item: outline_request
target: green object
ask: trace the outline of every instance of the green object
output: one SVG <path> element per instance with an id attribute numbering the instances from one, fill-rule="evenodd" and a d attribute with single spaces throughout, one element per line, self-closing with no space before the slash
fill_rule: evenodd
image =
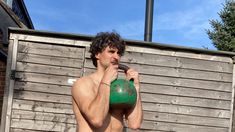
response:
<path id="1" fill-rule="evenodd" d="M 223 9 L 219 10 L 218 14 L 220 18 L 221 19 L 215 19 L 209 20 L 210 25 L 211 25 L 210 29 L 206 29 L 207 33 L 213 44 L 218 50 L 226 51 L 235 52 L 235 12 L 235 1 L 233 0 L 226 0 L 225 3 L 221 4 L 223 5 Z"/>
<path id="2" fill-rule="evenodd" d="M 124 79 L 116 79 L 111 83 L 110 90 L 110 106 L 111 108 L 124 109 L 133 107 L 135 105 L 137 97 L 136 89 L 135 89 L 133 81 L 129 81 Z"/>

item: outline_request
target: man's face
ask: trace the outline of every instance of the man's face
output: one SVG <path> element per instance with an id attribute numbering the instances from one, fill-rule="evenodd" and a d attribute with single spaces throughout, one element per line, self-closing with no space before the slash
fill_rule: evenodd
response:
<path id="1" fill-rule="evenodd" d="M 107 67 L 111 64 L 115 65 L 119 64 L 120 58 L 121 57 L 119 52 L 117 48 L 110 48 L 109 46 L 105 48 L 103 52 L 102 50 L 102 52 L 97 54 L 96 57 L 100 62 L 101 64 L 102 65 L 106 67 Z"/>

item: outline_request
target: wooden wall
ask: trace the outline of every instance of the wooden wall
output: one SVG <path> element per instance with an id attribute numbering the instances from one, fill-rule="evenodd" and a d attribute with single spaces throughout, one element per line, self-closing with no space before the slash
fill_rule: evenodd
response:
<path id="1" fill-rule="evenodd" d="M 6 62 L 0 59 L 0 107 L 1 109 L 2 107 L 3 98 L 4 92 L 5 80 L 6 66 Z M 0 108 L 0 114 L 1 112 L 2 114 L 1 110 Z M 1 120 L 1 116 L 0 118 Z"/>
<path id="2" fill-rule="evenodd" d="M 12 108 L 11 123 L 11 131 L 16 131 L 13 129 L 18 128 L 48 131 L 68 131 L 75 130 L 75 122 L 74 117 L 71 106 L 71 93 L 70 95 L 71 84 L 68 83 L 69 79 L 79 78 L 82 74 L 82 68 L 84 57 L 84 48 L 76 47 L 62 46 L 45 43 L 38 43 L 23 41 L 19 41 L 18 50 L 16 69 L 16 80 L 14 88 L 13 104 Z"/>
<path id="3" fill-rule="evenodd" d="M 233 65 L 230 58 L 218 57 L 192 53 L 171 51 L 136 47 L 128 47 L 126 54 L 122 59 L 122 63 L 134 68 L 139 71 L 141 79 L 141 94 L 144 112 L 144 121 L 141 129 L 148 131 L 159 131 L 194 132 L 228 132 L 230 123 L 230 113 L 232 93 L 232 79 Z M 85 69 L 85 73 L 89 74 L 94 68 L 89 57 L 89 53 L 86 54 Z"/>
<path id="4" fill-rule="evenodd" d="M 163 49 L 157 46 L 152 46 L 148 45 L 144 46 L 136 42 L 128 41 L 127 51 L 121 61 L 125 64 L 138 70 L 140 74 L 141 88 L 141 95 L 144 113 L 144 120 L 140 131 L 157 132 L 225 132 L 232 131 L 231 126 L 233 110 L 233 100 L 234 96 L 233 83 L 233 65 L 232 54 L 210 53 L 202 53 L 198 50 L 192 51 L 185 49 L 175 48 L 167 46 Z M 23 34 L 26 32 L 21 32 L 17 33 L 11 33 L 10 50 L 11 57 L 8 61 L 8 76 L 11 70 L 16 70 L 15 79 L 8 78 L 7 87 L 8 92 L 4 97 L 4 106 L 2 115 L 4 123 L 1 124 L 1 130 L 15 132 L 52 131 L 75 132 L 76 121 L 75 121 L 71 105 L 71 96 L 70 91 L 73 80 L 96 70 L 92 64 L 88 50 L 90 41 L 82 39 L 82 36 L 76 38 L 52 36 L 43 33 L 36 35 Z M 133 131 L 126 128 L 125 131 L 129 132 Z M 120 77 L 124 76 L 120 70 Z"/>

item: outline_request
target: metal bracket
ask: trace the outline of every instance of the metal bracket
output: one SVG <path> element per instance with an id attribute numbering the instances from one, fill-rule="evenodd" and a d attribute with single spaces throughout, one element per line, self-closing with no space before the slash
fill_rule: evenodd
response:
<path id="1" fill-rule="evenodd" d="M 235 56 L 232 57 L 233 63 L 234 65 L 235 63 Z"/>
<path id="2" fill-rule="evenodd" d="M 16 80 L 15 74 L 16 76 L 16 70 L 11 70 L 10 77 L 10 79 L 15 80 Z"/>

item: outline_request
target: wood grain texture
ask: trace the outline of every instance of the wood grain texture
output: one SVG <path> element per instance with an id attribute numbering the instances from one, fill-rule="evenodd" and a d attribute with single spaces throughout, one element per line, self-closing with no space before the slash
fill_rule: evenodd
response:
<path id="1" fill-rule="evenodd" d="M 197 53 L 185 50 L 172 49 L 133 45 L 128 45 L 125 53 L 120 62 L 132 68 L 136 69 L 140 74 L 141 96 L 143 106 L 144 118 L 141 128 L 138 132 L 228 132 L 230 127 L 231 111 L 231 106 L 233 95 L 232 87 L 233 79 L 233 61 L 231 57 L 224 55 L 217 55 L 202 53 Z M 10 39 L 18 39 L 18 49 L 16 61 L 16 71 L 12 105 L 9 129 L 13 132 L 42 132 L 46 131 L 65 132 L 76 132 L 76 123 L 74 113 L 73 114 L 71 91 L 72 84 L 71 80 L 76 80 L 83 76 L 91 74 L 95 69 L 90 58 L 89 47 L 90 41 L 85 41 L 72 38 L 54 37 L 36 35 L 16 34 L 11 34 Z M 123 71 L 119 70 L 118 78 L 125 78 Z M 132 132 L 134 131 L 125 127 L 124 132 Z"/>

